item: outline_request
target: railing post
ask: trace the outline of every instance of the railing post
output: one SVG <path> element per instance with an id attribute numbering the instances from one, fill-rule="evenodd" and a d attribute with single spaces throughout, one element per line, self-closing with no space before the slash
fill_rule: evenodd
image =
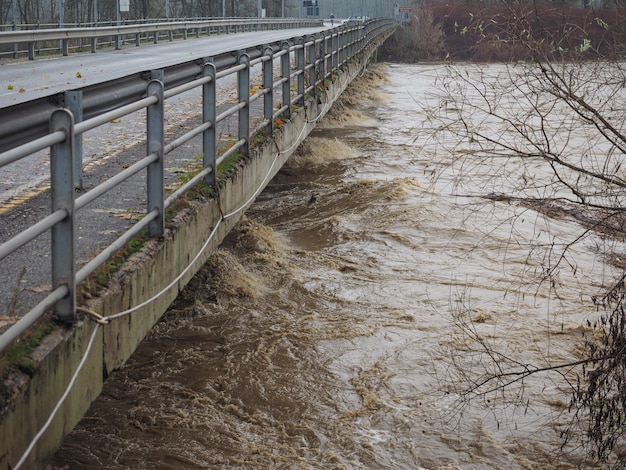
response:
<path id="1" fill-rule="evenodd" d="M 297 91 L 298 95 L 297 102 L 298 105 L 304 105 L 305 85 L 305 72 L 306 68 L 305 53 L 305 40 L 303 37 L 299 37 L 297 42 L 300 47 L 297 48 L 297 66 L 298 70 L 297 83 Z"/>
<path id="2" fill-rule="evenodd" d="M 266 91 L 264 98 L 264 118 L 267 123 L 266 128 L 269 136 L 273 131 L 273 110 L 274 106 L 273 91 L 273 49 L 268 45 L 263 46 L 263 56 L 269 56 L 269 60 L 264 61 L 262 67 L 263 87 Z"/>
<path id="3" fill-rule="evenodd" d="M 343 66 L 345 59 L 345 52 L 346 48 L 347 40 L 350 34 L 349 32 L 341 32 L 339 38 L 337 46 L 338 52 L 338 62 L 337 67 Z"/>
<path id="4" fill-rule="evenodd" d="M 203 85 L 203 123 L 210 122 L 211 126 L 203 132 L 203 168 L 211 167 L 211 171 L 205 178 L 205 183 L 211 187 L 216 188 L 216 143 L 216 67 L 209 58 L 204 65 L 203 72 L 204 77 L 211 77 L 211 80 Z"/>
<path id="5" fill-rule="evenodd" d="M 242 52 L 240 52 L 238 56 L 238 65 L 244 64 L 247 66 L 238 72 L 238 103 L 245 103 L 245 106 L 239 110 L 238 116 L 239 126 L 238 125 L 239 140 L 245 139 L 245 143 L 240 147 L 242 155 L 249 157 L 250 118 L 249 98 L 250 90 L 250 60 L 248 55 Z"/>
<path id="6" fill-rule="evenodd" d="M 307 38 L 310 43 L 307 50 L 308 61 L 310 66 L 308 74 L 309 80 L 309 84 L 313 89 L 313 94 L 316 95 L 317 75 L 317 67 L 316 40 L 316 36 L 308 36 Z"/>
<path id="7" fill-rule="evenodd" d="M 83 140 L 82 135 L 74 135 L 74 187 L 78 189 L 82 188 L 83 145 L 82 146 Z M 65 91 L 65 106 L 72 114 L 74 118 L 74 123 L 80 123 L 83 119 L 82 91 Z"/>
<path id="8" fill-rule="evenodd" d="M 339 39 L 340 35 L 343 35 L 343 32 L 339 32 L 335 35 L 334 33 L 331 37 L 331 73 L 338 68 L 339 58 L 338 48 L 339 44 Z"/>
<path id="9" fill-rule="evenodd" d="M 54 310 L 55 316 L 60 322 L 68 324 L 73 323 L 76 317 L 75 274 L 75 243 L 74 224 L 75 218 L 73 164 L 74 152 L 74 124 L 73 117 L 70 111 L 66 109 L 58 109 L 52 113 L 50 120 L 50 129 L 52 133 L 62 129 L 65 133 L 65 138 L 62 142 L 52 146 L 50 163 L 51 181 L 52 211 L 63 210 L 67 213 L 66 218 L 51 229 L 52 286 L 53 290 L 65 285 L 69 291 L 67 296 L 56 303 Z"/>
<path id="10" fill-rule="evenodd" d="M 325 87 L 325 83 L 328 66 L 327 68 L 327 47 L 328 37 L 325 32 L 321 32 L 322 40 L 320 44 L 320 78 L 322 83 L 322 87 L 326 88 Z"/>
<path id="11" fill-rule="evenodd" d="M 287 107 L 283 115 L 286 119 L 290 119 L 291 115 L 290 78 L 290 56 L 289 49 L 290 47 L 288 42 L 283 42 L 281 45 L 281 49 L 287 52 L 281 56 L 281 73 L 283 81 L 282 88 L 282 105 Z"/>
<path id="12" fill-rule="evenodd" d="M 18 43 L 13 43 L 13 59 L 17 59 L 18 55 Z M 15 31 L 17 30 L 17 25 L 15 19 L 15 17 L 12 22 L 12 30 Z M 29 54 L 29 59 L 32 60 L 34 59 L 30 59 L 30 53 Z M 29 47 L 29 52 L 30 52 L 30 48 Z"/>
<path id="13" fill-rule="evenodd" d="M 157 209 L 159 214 L 155 220 L 151 221 L 148 227 L 149 237 L 161 237 L 164 232 L 164 160 L 163 156 L 164 142 L 164 105 L 163 101 L 164 89 L 163 84 L 164 74 L 163 70 L 152 70 L 152 78 L 147 89 L 147 96 L 157 96 L 157 102 L 148 106 L 147 111 L 147 155 L 157 154 L 158 159 L 147 167 L 147 212 Z"/>

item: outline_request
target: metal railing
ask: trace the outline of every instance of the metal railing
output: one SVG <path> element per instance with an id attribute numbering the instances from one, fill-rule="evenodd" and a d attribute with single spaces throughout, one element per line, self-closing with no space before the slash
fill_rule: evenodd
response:
<path id="1" fill-rule="evenodd" d="M 172 21 L 141 23 L 137 22 L 131 23 L 90 26 L 86 25 L 76 25 L 52 28 L 32 28 L 30 24 L 23 28 L 14 28 L 8 31 L 0 29 L 0 54 L 11 54 L 15 59 L 22 53 L 27 53 L 29 60 L 34 60 L 37 53 L 58 49 L 66 57 L 71 49 L 81 49 L 86 47 L 82 41 L 88 41 L 90 52 L 95 53 L 99 46 L 106 43 L 113 46 L 118 50 L 126 43 L 128 35 L 133 37 L 131 43 L 138 47 L 143 41 L 149 40 L 156 44 L 163 35 L 170 41 L 177 35 L 186 40 L 190 31 L 195 36 L 226 33 L 241 31 L 256 31 L 274 29 L 300 28 L 322 26 L 322 20 L 287 18 L 221 18 L 217 19 L 195 19 L 180 21 Z M 18 49 L 25 43 L 28 49 Z"/>
<path id="2" fill-rule="evenodd" d="M 52 199 L 52 212 L 0 246 L 0 262 L 21 247 L 45 233 L 51 233 L 52 292 L 0 336 L 0 352 L 47 311 L 53 309 L 55 317 L 61 322 L 72 323 L 76 320 L 76 294 L 78 285 L 136 235 L 145 230 L 152 237 L 163 236 L 165 210 L 200 181 L 216 189 L 216 168 L 237 151 L 244 157 L 249 156 L 251 137 L 261 131 L 271 137 L 277 119 L 289 120 L 293 106 L 303 106 L 307 96 L 315 96 L 337 69 L 345 66 L 381 35 L 389 35 L 395 26 L 392 20 L 375 20 L 363 25 L 328 30 L 314 35 L 295 37 L 290 40 L 176 65 L 166 69 L 137 74 L 77 91 L 67 91 L 63 95 L 3 109 L 11 111 L 0 125 L 0 168 L 45 149 L 50 150 L 50 187 Z M 78 270 L 75 250 L 76 238 L 76 212 L 139 172 L 146 172 L 147 183 L 145 216 Z M 85 132 L 141 110 L 146 110 L 146 156 L 78 197 L 74 189 L 81 184 L 82 168 L 81 137 Z M 164 128 L 165 100 L 199 87 L 202 91 L 202 123 L 171 142 L 166 142 Z M 194 177 L 167 197 L 164 185 L 164 157 L 198 135 L 202 137 L 202 168 Z M 237 76 L 237 102 L 221 111 L 216 105 L 216 83 L 227 76 Z M 238 134 L 229 148 L 219 153 L 216 131 L 218 124 L 232 117 L 237 119 Z M 251 83 L 251 69 L 261 67 L 260 84 Z M 260 112 L 257 119 L 250 118 L 254 103 Z M 61 106 L 53 107 L 51 102 L 59 102 Z"/>

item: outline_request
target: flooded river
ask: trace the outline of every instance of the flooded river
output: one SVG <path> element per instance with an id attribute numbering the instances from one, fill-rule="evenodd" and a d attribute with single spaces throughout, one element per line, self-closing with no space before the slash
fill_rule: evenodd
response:
<path id="1" fill-rule="evenodd" d="M 551 283 L 537 283 L 547 256 L 576 237 L 581 228 L 574 221 L 551 219 L 511 201 L 491 197 L 500 168 L 468 165 L 460 173 L 455 159 L 464 149 L 441 144 L 446 138 L 422 109 L 439 103 L 435 87 L 443 65 L 380 65 L 357 81 L 275 179 L 122 370 L 112 374 L 103 393 L 51 462 L 53 468 L 100 469 L 286 468 L 295 469 L 509 469 L 590 467 L 576 444 L 561 449 L 560 432 L 569 425 L 567 375 L 537 373 L 505 389 L 485 393 L 468 402 L 468 385 L 495 371 L 517 365 L 543 366 L 577 359 L 581 346 L 581 324 L 596 312 L 590 300 L 610 277 L 591 236 L 571 248 L 578 268 L 561 270 Z M 493 360 L 484 360 L 488 348 Z"/>

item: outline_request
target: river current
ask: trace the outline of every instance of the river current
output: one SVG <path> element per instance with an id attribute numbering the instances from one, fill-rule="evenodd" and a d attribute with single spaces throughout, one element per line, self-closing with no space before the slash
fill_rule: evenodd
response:
<path id="1" fill-rule="evenodd" d="M 99 398 L 50 463 L 52 468 L 103 469 L 281 468 L 300 469 L 507 469 L 591 467 L 576 444 L 561 448 L 560 432 L 570 426 L 568 374 L 535 374 L 505 389 L 481 394 L 469 402 L 468 385 L 511 364 L 543 366 L 576 360 L 581 348 L 581 324 L 598 313 L 590 300 L 610 278 L 609 268 L 599 259 L 596 240 L 589 238 L 570 248 L 577 269 L 562 269 L 552 283 L 538 283 L 546 258 L 581 231 L 575 220 L 551 219 L 509 200 L 490 197 L 501 168 L 456 164 L 464 148 L 445 144 L 445 133 L 423 109 L 444 106 L 435 90 L 444 65 L 377 65 L 355 82 L 256 201 L 241 222 L 122 369 L 112 374 Z"/>

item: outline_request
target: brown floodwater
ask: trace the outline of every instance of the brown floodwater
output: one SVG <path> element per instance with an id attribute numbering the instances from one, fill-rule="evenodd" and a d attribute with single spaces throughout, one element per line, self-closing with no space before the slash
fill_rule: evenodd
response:
<path id="1" fill-rule="evenodd" d="M 588 467 L 577 444 L 561 449 L 560 432 L 571 423 L 567 410 L 570 390 L 562 375 L 541 374 L 467 402 L 467 383 L 511 363 L 544 365 L 574 360 L 581 348 L 581 324 L 596 313 L 589 296 L 598 294 L 611 271 L 598 259 L 597 240 L 589 239 L 571 247 L 578 269 L 560 271 L 556 284 L 536 282 L 547 256 L 555 255 L 554 241 L 564 245 L 581 229 L 574 221 L 549 219 L 523 206 L 490 197 L 499 170 L 496 160 L 488 170 L 484 159 L 474 173 L 460 173 L 454 163 L 462 148 L 443 145 L 445 131 L 436 128 L 423 108 L 437 104 L 436 84 L 443 65 L 378 66 L 358 80 L 276 177 L 123 368 L 112 374 L 99 398 L 50 463 L 54 467 L 76 469 L 203 469 L 207 468 L 374 469 L 511 469 Z M 496 361 L 485 360 L 485 345 L 497 352 Z"/>

